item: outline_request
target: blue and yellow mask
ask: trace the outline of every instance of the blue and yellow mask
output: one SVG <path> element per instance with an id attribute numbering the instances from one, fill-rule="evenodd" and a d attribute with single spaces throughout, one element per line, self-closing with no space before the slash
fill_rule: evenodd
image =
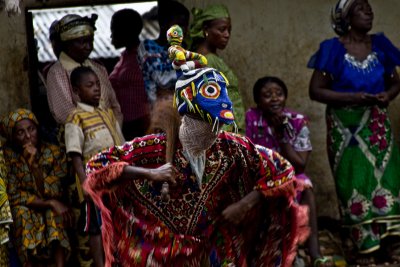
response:
<path id="1" fill-rule="evenodd" d="M 204 120 L 214 126 L 218 127 L 220 123 L 226 124 L 230 124 L 234 123 L 234 119 L 232 103 L 228 96 L 227 87 L 229 83 L 223 73 L 213 68 L 200 68 L 181 76 L 176 83 L 174 99 L 174 104 L 181 115 L 187 115 Z"/>

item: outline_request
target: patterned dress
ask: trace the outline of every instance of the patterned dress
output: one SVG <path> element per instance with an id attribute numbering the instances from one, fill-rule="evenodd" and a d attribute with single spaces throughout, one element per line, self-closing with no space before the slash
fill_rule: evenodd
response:
<path id="1" fill-rule="evenodd" d="M 398 169 L 400 162 L 399 151 L 394 142 L 387 109 L 378 106 L 344 107 L 340 108 L 328 106 L 326 113 L 328 154 L 332 171 L 335 179 L 337 191 L 340 202 L 344 225 L 348 227 L 352 238 L 358 246 L 360 253 L 368 253 L 379 249 L 382 238 L 392 235 L 396 236 L 400 235 L 400 175 Z M 321 43 L 319 51 L 311 59 L 308 66 L 331 75 L 332 79 L 332 90 L 339 92 L 363 92 L 374 94 L 385 91 L 385 77 L 392 74 L 396 66 L 400 66 L 400 51 L 382 34 L 371 35 L 372 41 L 372 53 L 361 63 L 348 53 L 338 38 L 329 39 Z"/>
<path id="2" fill-rule="evenodd" d="M 118 178 L 127 164 L 149 168 L 155 168 L 165 163 L 166 140 L 165 135 L 149 135 L 110 149 L 94 157 L 87 165 L 88 178 L 85 187 L 96 203 L 102 210 L 104 247 L 106 252 L 106 266 L 246 266 L 247 262 L 253 266 L 290 266 L 295 253 L 296 243 L 304 237 L 301 219 L 306 218 L 304 210 L 292 203 L 295 187 L 292 166 L 276 153 L 263 147 L 256 147 L 245 137 L 222 132 L 214 143 L 206 152 L 205 170 L 200 183 L 196 177 L 183 153 L 182 147 L 179 142 L 172 162 L 176 170 L 177 186 L 170 187 L 170 199 L 167 203 L 161 200 L 160 184 L 137 179 L 118 184 Z M 221 218 L 221 213 L 227 206 L 238 201 L 254 189 L 258 190 L 268 197 L 258 206 L 250 211 L 244 224 L 238 227 L 226 223 Z"/>
<path id="3" fill-rule="evenodd" d="M 51 210 L 40 211 L 29 208 L 27 204 L 31 203 L 35 198 L 39 197 L 43 199 L 60 199 L 62 194 L 61 185 L 61 181 L 66 175 L 66 163 L 65 154 L 56 146 L 48 144 L 42 144 L 38 152 L 38 163 L 43 173 L 44 181 L 44 195 L 41 196 L 29 167 L 22 155 L 6 145 L 4 149 L 4 156 L 8 166 L 7 187 L 14 223 L 13 232 L 13 242 L 22 263 L 26 263 L 29 259 L 29 255 L 33 255 L 39 257 L 50 257 L 51 242 L 55 241 L 59 241 L 61 246 L 68 250 L 71 248 L 62 221 L 62 217 L 56 214 Z"/>
<path id="4" fill-rule="evenodd" d="M 9 267 L 8 256 L 8 249 L 7 244 L 9 240 L 9 236 L 10 224 L 12 223 L 12 219 L 11 212 L 6 190 L 6 185 L 4 181 L 6 178 L 7 173 L 3 155 L 3 151 L 1 149 L 0 154 L 0 267 Z"/>

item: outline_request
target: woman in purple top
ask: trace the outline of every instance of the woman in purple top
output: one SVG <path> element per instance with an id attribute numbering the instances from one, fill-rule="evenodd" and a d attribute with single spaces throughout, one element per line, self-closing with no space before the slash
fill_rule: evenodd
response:
<path id="1" fill-rule="evenodd" d="M 285 103 L 288 95 L 288 91 L 284 82 L 280 78 L 267 76 L 259 79 L 255 84 L 253 90 L 253 97 L 258 107 L 249 109 L 246 113 L 246 136 L 250 138 L 255 144 L 261 145 L 279 152 L 283 156 L 288 159 L 295 169 L 297 179 L 303 181 L 306 189 L 298 196 L 298 200 L 309 207 L 310 215 L 310 222 L 311 234 L 308 240 L 308 246 L 310 257 L 312 258 L 313 266 L 331 266 L 332 264 L 328 258 L 322 256 L 319 248 L 316 209 L 314 195 L 311 180 L 303 173 L 312 148 L 309 135 L 308 120 L 304 115 L 289 110 L 285 108 Z"/>

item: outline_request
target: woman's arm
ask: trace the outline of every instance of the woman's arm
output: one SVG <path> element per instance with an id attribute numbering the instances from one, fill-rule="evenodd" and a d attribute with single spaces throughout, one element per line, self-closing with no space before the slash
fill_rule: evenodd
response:
<path id="1" fill-rule="evenodd" d="M 387 106 L 389 103 L 391 101 L 399 94 L 400 90 L 400 79 L 398 74 L 396 70 L 394 70 L 393 74 L 388 77 L 385 77 L 385 81 L 387 86 L 387 90 L 376 95 L 380 105 Z"/>
<path id="2" fill-rule="evenodd" d="M 296 173 L 300 173 L 304 172 L 309 156 L 311 152 L 312 151 L 295 151 L 293 147 L 290 143 L 286 142 L 285 143 L 281 143 L 279 144 L 281 149 L 281 155 L 285 157 L 293 166 L 295 169 Z"/>
<path id="3" fill-rule="evenodd" d="M 311 99 L 319 102 L 333 106 L 344 106 L 361 105 L 359 106 L 368 105 L 372 105 L 377 103 L 377 96 L 365 93 L 352 93 L 336 92 L 331 89 L 332 80 L 329 74 L 324 73 L 316 69 L 313 73 L 310 83 L 309 90 L 309 95 Z"/>
<path id="4" fill-rule="evenodd" d="M 32 209 L 43 210 L 49 209 L 53 210 L 56 214 L 62 216 L 63 220 L 63 224 L 68 227 L 73 225 L 73 220 L 74 216 L 72 210 L 67 206 L 60 201 L 55 199 L 45 200 L 36 197 L 34 200 L 27 204 L 27 207 Z"/>

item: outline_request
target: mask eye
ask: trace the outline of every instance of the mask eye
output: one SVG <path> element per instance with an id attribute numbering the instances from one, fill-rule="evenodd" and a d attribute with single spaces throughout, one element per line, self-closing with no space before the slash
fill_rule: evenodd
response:
<path id="1" fill-rule="evenodd" d="M 200 90 L 201 95 L 206 98 L 215 99 L 219 97 L 221 89 L 219 85 L 216 83 L 207 83 L 203 85 Z"/>

